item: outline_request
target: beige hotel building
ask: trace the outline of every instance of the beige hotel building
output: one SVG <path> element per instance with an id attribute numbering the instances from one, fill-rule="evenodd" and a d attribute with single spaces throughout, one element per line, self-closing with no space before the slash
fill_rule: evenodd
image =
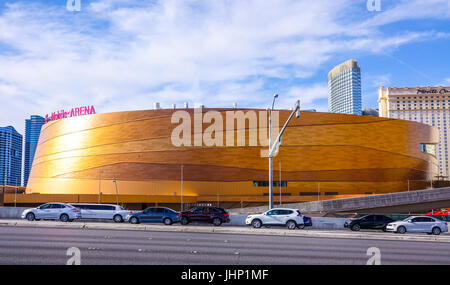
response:
<path id="1" fill-rule="evenodd" d="M 439 131 L 439 136 L 440 142 L 435 148 L 429 145 L 423 147 L 422 151 L 435 154 L 439 162 L 439 176 L 449 176 L 449 157 L 448 134 L 450 131 L 450 87 L 416 87 L 412 88 L 408 87 L 400 88 L 392 87 L 394 88 L 381 86 L 379 89 L 379 116 L 382 117 L 407 120 L 423 123 L 436 127 Z"/>

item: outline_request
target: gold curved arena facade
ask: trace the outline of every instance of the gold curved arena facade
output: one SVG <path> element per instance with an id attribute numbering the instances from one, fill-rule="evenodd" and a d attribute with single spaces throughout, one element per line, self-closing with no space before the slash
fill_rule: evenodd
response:
<path id="1" fill-rule="evenodd" d="M 188 112 L 192 119 L 191 134 L 194 138 L 194 109 L 162 109 L 99 114 L 58 120 L 45 124 L 42 129 L 27 188 L 27 193 L 56 194 L 85 194 L 98 195 L 99 190 L 105 195 L 115 195 L 116 189 L 120 197 L 134 197 L 136 203 L 147 201 L 176 203 L 180 199 L 182 183 L 184 201 L 199 202 L 267 202 L 268 187 L 254 185 L 268 180 L 268 159 L 259 155 L 264 146 L 237 146 L 173 146 L 171 139 L 172 132 L 179 124 L 171 122 L 173 112 L 183 110 Z M 411 188 L 422 189 L 427 187 L 431 169 L 438 174 L 438 164 L 435 156 L 421 151 L 420 144 L 439 144 L 437 130 L 433 127 L 409 121 L 375 117 L 328 113 L 302 112 L 300 118 L 293 117 L 286 131 L 278 155 L 273 159 L 275 181 L 279 181 L 279 166 L 281 161 L 282 199 L 286 202 L 306 201 L 375 193 L 406 191 L 409 183 Z M 279 122 L 283 125 L 291 111 L 284 110 L 279 112 Z M 225 123 L 226 111 L 235 111 L 239 109 L 203 109 L 202 112 L 215 111 L 222 113 Z M 248 140 L 249 126 L 248 121 L 243 129 Z M 277 184 L 274 188 L 276 202 L 280 191 Z M 244 113 L 264 111 L 241 109 Z M 203 123 L 204 132 L 212 124 Z"/>

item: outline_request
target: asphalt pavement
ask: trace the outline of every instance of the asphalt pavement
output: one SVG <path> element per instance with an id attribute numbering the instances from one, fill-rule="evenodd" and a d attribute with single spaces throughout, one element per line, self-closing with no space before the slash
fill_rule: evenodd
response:
<path id="1" fill-rule="evenodd" d="M 448 242 L 400 240 L 383 240 L 359 238 L 330 238 L 302 236 L 230 234 L 221 233 L 138 230 L 118 230 L 75 228 L 1 226 L 0 231 L 0 264 L 47 264 L 64 265 L 73 256 L 67 250 L 74 247 L 80 250 L 80 264 L 150 264 L 159 265 L 168 264 L 189 265 L 199 264 L 236 265 L 249 264 L 260 265 L 283 264 L 349 264 L 364 265 L 374 255 L 368 254 L 368 250 L 373 253 L 373 248 L 379 249 L 381 264 L 450 264 L 450 247 Z"/>

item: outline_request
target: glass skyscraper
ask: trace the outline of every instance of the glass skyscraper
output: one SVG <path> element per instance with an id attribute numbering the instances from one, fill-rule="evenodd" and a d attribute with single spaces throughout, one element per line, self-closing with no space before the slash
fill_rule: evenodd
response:
<path id="1" fill-rule="evenodd" d="M 23 136 L 16 131 L 11 125 L 7 127 L 0 127 L 0 185 L 12 185 L 21 186 L 22 157 L 22 146 Z"/>
<path id="2" fill-rule="evenodd" d="M 360 68 L 355 60 L 349 60 L 333 68 L 328 75 L 328 81 L 329 97 L 328 101 L 329 107 L 329 112 L 360 115 L 362 114 L 361 89 L 361 77 Z"/>
<path id="3" fill-rule="evenodd" d="M 27 184 L 30 172 L 34 157 L 39 138 L 41 130 L 41 126 L 45 124 L 45 118 L 35 115 L 31 115 L 30 119 L 26 119 L 25 141 L 24 172 L 24 186 L 27 186 Z"/>

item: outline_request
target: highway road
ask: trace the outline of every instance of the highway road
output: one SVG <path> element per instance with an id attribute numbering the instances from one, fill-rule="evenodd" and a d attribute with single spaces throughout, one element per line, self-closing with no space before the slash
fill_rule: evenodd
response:
<path id="1" fill-rule="evenodd" d="M 450 247 L 448 242 L 395 240 L 384 240 L 341 238 L 328 238 L 285 236 L 227 234 L 219 233 L 203 233 L 121 230 L 30 227 L 1 226 L 0 231 L 0 264 L 47 264 L 64 265 L 70 257 L 67 253 L 68 248 L 75 247 L 79 248 L 81 255 L 81 264 L 124 264 L 149 264 L 160 265 L 164 264 L 241 265 L 250 264 L 260 265 L 283 264 L 351 264 L 364 265 L 370 257 L 366 251 L 372 247 L 377 247 L 381 252 L 380 264 L 450 264 Z"/>

